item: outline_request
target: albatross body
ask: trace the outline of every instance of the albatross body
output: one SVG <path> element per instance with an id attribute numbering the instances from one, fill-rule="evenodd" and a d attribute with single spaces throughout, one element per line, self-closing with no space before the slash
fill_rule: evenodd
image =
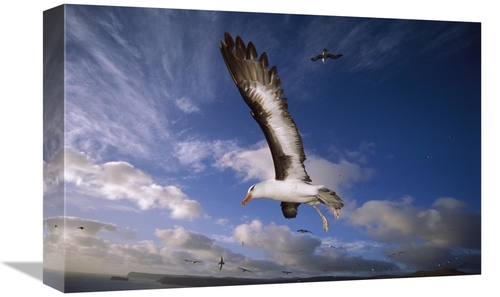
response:
<path id="1" fill-rule="evenodd" d="M 313 61 L 317 61 L 320 58 L 324 65 L 327 58 L 336 59 L 342 57 L 340 56 L 344 56 L 341 54 L 337 54 L 337 55 L 326 53 L 329 51 L 326 49 L 327 48 L 323 49 L 322 53 L 310 59 Z"/>
<path id="2" fill-rule="evenodd" d="M 337 210 L 342 208 L 344 204 L 342 200 L 335 192 L 320 185 L 313 185 L 311 180 L 305 169 L 304 163 L 306 159 L 301 138 L 297 128 L 287 108 L 287 100 L 282 98 L 284 91 L 281 87 L 281 82 L 277 74 L 276 65 L 267 70 L 268 64 L 267 56 L 265 52 L 256 60 L 258 54 L 252 42 L 246 45 L 238 35 L 235 41 L 226 31 L 225 38 L 220 45 L 220 49 L 228 70 L 245 102 L 250 107 L 252 116 L 263 131 L 272 155 L 275 172 L 275 178 L 252 185 L 249 189 L 245 198 L 242 202 L 243 207 L 252 199 L 259 198 L 266 198 L 281 201 L 281 207 L 284 217 L 288 219 L 295 218 L 300 204 L 307 204 L 313 206 L 322 218 L 324 231 L 328 231 L 328 221 L 317 206 L 319 204 L 326 204 L 333 212 L 336 218 L 340 219 Z"/>

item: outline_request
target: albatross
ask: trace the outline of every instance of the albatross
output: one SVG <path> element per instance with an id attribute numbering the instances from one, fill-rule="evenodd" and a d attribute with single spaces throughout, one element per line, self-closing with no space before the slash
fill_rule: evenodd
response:
<path id="1" fill-rule="evenodd" d="M 328 51 L 328 49 L 324 48 L 326 49 L 323 49 L 322 53 L 310 59 L 313 61 L 318 61 L 316 60 L 321 59 L 323 63 L 324 65 L 327 58 L 335 59 L 339 58 L 344 55 L 340 54 L 338 54 L 336 55 L 327 53 Z"/>
<path id="2" fill-rule="evenodd" d="M 331 209 L 337 219 L 339 219 L 338 210 L 344 206 L 343 200 L 333 191 L 321 185 L 313 185 L 311 179 L 305 169 L 304 163 L 306 159 L 301 138 L 297 127 L 288 110 L 286 98 L 283 98 L 284 91 L 281 87 L 281 81 L 277 74 L 276 65 L 268 69 L 269 63 L 265 52 L 258 57 L 254 44 L 250 41 L 246 46 L 240 35 L 234 40 L 229 33 L 225 32 L 224 37 L 220 44 L 220 50 L 228 70 L 245 102 L 249 106 L 252 116 L 262 130 L 271 152 L 275 171 L 275 178 L 257 183 L 251 186 L 241 204 L 245 206 L 250 200 L 258 198 L 266 198 L 280 201 L 283 215 L 286 219 L 296 218 L 300 204 L 307 204 L 313 206 L 321 217 L 324 231 L 329 230 L 328 221 L 317 205 L 323 203 Z"/>
<path id="3" fill-rule="evenodd" d="M 221 259 L 219 263 L 218 264 L 220 267 L 220 271 L 222 268 L 222 266 L 226 263 L 223 261 L 223 257 L 221 257 Z"/>
<path id="4" fill-rule="evenodd" d="M 241 272 L 248 272 L 252 273 L 253 272 L 249 270 L 241 267 L 237 267 L 243 271 Z"/>

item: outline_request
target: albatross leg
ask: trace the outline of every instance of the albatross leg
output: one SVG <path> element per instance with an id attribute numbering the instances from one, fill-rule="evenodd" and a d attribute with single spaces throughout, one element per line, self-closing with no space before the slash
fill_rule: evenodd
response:
<path id="1" fill-rule="evenodd" d="M 312 205 L 317 211 L 321 217 L 323 222 L 323 229 L 326 231 L 328 231 L 329 228 L 327 219 L 326 218 L 319 208 L 315 205 Z"/>

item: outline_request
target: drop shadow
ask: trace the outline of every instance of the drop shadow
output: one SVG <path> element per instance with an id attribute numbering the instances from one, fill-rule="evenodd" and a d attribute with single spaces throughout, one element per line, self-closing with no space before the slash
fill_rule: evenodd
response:
<path id="1" fill-rule="evenodd" d="M 4 262 L 2 263 L 17 270 L 38 280 L 42 282 L 43 282 L 43 262 Z"/>

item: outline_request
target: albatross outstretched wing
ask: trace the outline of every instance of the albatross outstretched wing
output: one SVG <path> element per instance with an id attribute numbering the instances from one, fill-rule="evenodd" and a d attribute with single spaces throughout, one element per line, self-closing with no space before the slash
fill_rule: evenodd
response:
<path id="1" fill-rule="evenodd" d="M 262 129 L 272 154 L 276 180 L 295 179 L 312 182 L 306 171 L 303 163 L 306 159 L 303 148 L 302 141 L 297 128 L 288 110 L 286 98 L 282 98 L 284 91 L 281 87 L 281 82 L 277 74 L 276 65 L 267 70 L 268 64 L 267 56 L 265 52 L 256 60 L 258 55 L 252 41 L 246 45 L 238 35 L 235 40 L 225 31 L 225 40 L 221 41 L 220 49 L 227 67 L 246 104 L 250 107 L 252 116 Z M 298 205 L 285 205 L 284 209 L 294 216 Z M 295 208 L 295 212 L 290 207 Z"/>
<path id="2" fill-rule="evenodd" d="M 317 61 L 317 60 L 322 58 L 323 56 L 324 55 L 320 54 L 310 59 L 313 61 Z"/>
<path id="3" fill-rule="evenodd" d="M 327 54 L 327 57 L 330 58 L 335 59 L 339 58 L 343 56 L 343 54 L 336 54 L 338 55 L 332 54 Z"/>

